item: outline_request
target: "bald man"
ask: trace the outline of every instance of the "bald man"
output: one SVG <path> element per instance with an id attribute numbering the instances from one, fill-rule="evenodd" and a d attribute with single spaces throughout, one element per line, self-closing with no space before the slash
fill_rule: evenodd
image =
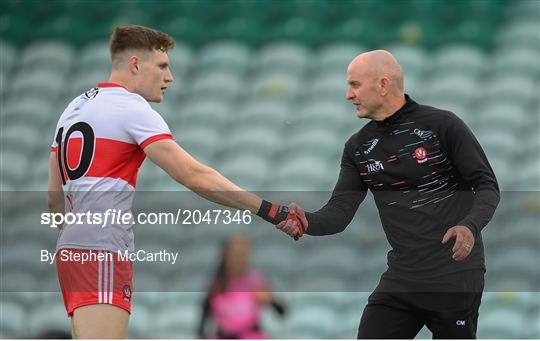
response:
<path id="1" fill-rule="evenodd" d="M 403 91 L 403 71 L 397 60 L 388 51 L 379 50 L 360 54 L 350 64 L 347 71 L 348 90 L 346 97 L 355 106 L 357 117 L 372 120 L 346 141 L 341 162 L 341 169 L 336 186 L 328 203 L 317 212 L 305 212 L 295 203 L 288 205 L 291 212 L 307 218 L 309 225 L 306 234 L 316 236 L 330 235 L 343 231 L 351 221 L 368 190 L 372 191 L 385 233 L 392 248 L 388 254 L 388 268 L 383 274 L 377 287 L 370 297 L 360 322 L 358 338 L 414 338 L 425 324 L 432 332 L 434 338 L 475 338 L 478 313 L 483 288 L 485 267 L 481 231 L 491 219 L 499 201 L 499 190 L 495 176 L 482 149 L 472 133 L 460 119 L 451 112 L 416 103 Z M 300 232 L 293 221 L 280 223 L 276 226 L 291 236 Z"/>

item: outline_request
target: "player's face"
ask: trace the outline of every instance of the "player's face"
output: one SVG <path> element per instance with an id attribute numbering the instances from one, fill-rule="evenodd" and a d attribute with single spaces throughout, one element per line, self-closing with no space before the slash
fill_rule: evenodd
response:
<path id="1" fill-rule="evenodd" d="M 141 63 L 139 88 L 138 91 L 140 95 L 150 102 L 161 102 L 163 98 L 168 85 L 168 84 L 174 80 L 169 67 L 169 59 L 166 52 L 159 50 L 154 50 L 149 52 L 146 58 Z"/>
<path id="2" fill-rule="evenodd" d="M 378 79 L 363 69 L 354 65 L 350 65 L 347 74 L 348 88 L 346 96 L 347 100 L 350 100 L 356 108 L 356 114 L 358 118 L 368 118 L 373 119 L 378 110 L 382 105 L 381 97 L 379 95 L 377 83 Z"/>

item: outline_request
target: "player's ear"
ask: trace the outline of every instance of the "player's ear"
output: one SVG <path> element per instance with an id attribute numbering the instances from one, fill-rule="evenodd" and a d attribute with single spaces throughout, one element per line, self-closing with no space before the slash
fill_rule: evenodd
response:
<path id="1" fill-rule="evenodd" d="M 140 57 L 136 55 L 131 55 L 133 56 L 130 56 L 127 63 L 128 65 L 129 70 L 134 74 L 138 74 L 140 71 L 141 58 Z"/>

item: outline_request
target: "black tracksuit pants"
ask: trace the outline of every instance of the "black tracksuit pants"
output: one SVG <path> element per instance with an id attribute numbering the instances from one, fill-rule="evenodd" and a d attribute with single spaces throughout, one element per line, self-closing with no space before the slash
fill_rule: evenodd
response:
<path id="1" fill-rule="evenodd" d="M 470 270 L 444 276 L 438 279 L 440 286 L 434 286 L 430 283 L 407 283 L 387 275 L 383 275 L 377 288 L 370 296 L 361 319 L 358 334 L 358 339 L 413 339 L 425 324 L 433 334 L 433 339 L 476 339 L 477 322 L 484 282 L 483 270 Z M 428 287 L 431 291 L 424 291 Z"/>

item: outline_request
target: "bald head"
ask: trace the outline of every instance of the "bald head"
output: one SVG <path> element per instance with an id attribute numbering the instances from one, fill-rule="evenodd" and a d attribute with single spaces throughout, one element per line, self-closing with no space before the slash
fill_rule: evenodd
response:
<path id="1" fill-rule="evenodd" d="M 404 104 L 403 73 L 400 65 L 393 55 L 387 51 L 383 50 L 376 50 L 363 53 L 354 58 L 349 65 L 347 72 L 348 84 L 347 99 L 351 101 L 357 108 L 357 116 L 361 118 L 368 118 L 378 120 L 383 119 L 392 113 Z"/>
<path id="2" fill-rule="evenodd" d="M 378 78 L 386 76 L 390 79 L 398 91 L 403 92 L 403 72 L 399 63 L 391 53 L 385 50 L 376 50 L 372 51 L 366 52 L 359 55 L 353 59 L 349 66 L 349 71 L 364 71 L 369 75 L 377 79 Z"/>

